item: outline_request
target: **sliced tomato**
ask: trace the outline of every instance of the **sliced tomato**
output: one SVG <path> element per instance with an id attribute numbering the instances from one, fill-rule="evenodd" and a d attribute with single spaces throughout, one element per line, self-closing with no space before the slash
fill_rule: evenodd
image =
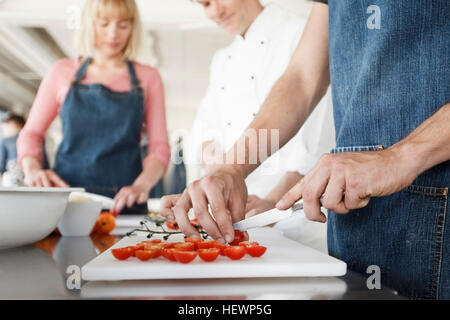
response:
<path id="1" fill-rule="evenodd" d="M 245 247 L 246 252 L 251 256 L 254 257 L 259 257 L 263 255 L 266 252 L 267 248 L 263 246 L 255 245 L 249 245 Z"/>
<path id="2" fill-rule="evenodd" d="M 225 249 L 229 247 L 228 245 L 217 242 L 215 242 L 214 247 L 219 249 L 220 250 L 220 254 L 224 256 L 225 255 L 224 250 Z"/>
<path id="3" fill-rule="evenodd" d="M 188 243 L 193 243 L 195 246 L 195 250 L 198 250 L 198 244 L 204 241 L 203 239 L 199 238 L 185 238 L 185 242 Z"/>
<path id="4" fill-rule="evenodd" d="M 211 262 L 217 259 L 217 258 L 220 253 L 220 249 L 216 248 L 210 248 L 208 249 L 199 249 L 198 252 L 199 257 L 206 262 Z"/>
<path id="5" fill-rule="evenodd" d="M 137 250 L 135 253 L 136 257 L 140 260 L 142 261 L 146 261 L 155 257 L 156 251 L 154 250 L 149 250 L 145 249 L 147 250 Z"/>
<path id="6" fill-rule="evenodd" d="M 167 259 L 171 261 L 176 261 L 175 256 L 174 258 L 173 251 L 174 249 L 169 248 L 165 248 L 163 249 L 162 250 L 162 255 Z"/>
<path id="7" fill-rule="evenodd" d="M 186 251 L 195 251 L 195 243 L 190 242 L 186 242 L 184 243 L 179 243 L 175 244 L 173 248 L 176 249 Z"/>
<path id="8" fill-rule="evenodd" d="M 111 251 L 114 257 L 119 260 L 125 260 L 129 258 L 132 254 L 135 251 L 130 247 L 126 247 L 122 248 L 112 249 Z"/>
<path id="9" fill-rule="evenodd" d="M 239 243 L 245 241 L 245 237 L 244 233 L 238 230 L 234 230 L 234 237 L 233 241 L 228 244 L 232 246 L 237 246 Z"/>
<path id="10" fill-rule="evenodd" d="M 166 224 L 167 228 L 174 230 L 178 230 L 179 229 L 178 222 L 177 224 L 176 220 L 169 220 L 165 222 L 167 223 Z"/>
<path id="11" fill-rule="evenodd" d="M 259 245 L 259 243 L 255 241 L 243 241 L 239 243 L 239 246 L 243 246 L 245 247 L 251 245 Z"/>
<path id="12" fill-rule="evenodd" d="M 155 244 L 160 243 L 163 241 L 160 239 L 152 239 L 154 240 L 150 240 L 142 241 L 141 244 L 143 243 L 146 244 Z"/>
<path id="13" fill-rule="evenodd" d="M 190 261 L 194 260 L 197 255 L 197 252 L 195 251 L 181 251 L 176 249 L 172 249 L 173 251 L 173 255 L 178 262 L 186 264 L 192 262 Z"/>
<path id="14" fill-rule="evenodd" d="M 214 240 L 210 240 L 212 241 L 206 241 L 198 242 L 197 245 L 198 250 L 202 249 L 206 249 L 215 248 L 215 244 L 218 243 Z M 219 251 L 220 253 L 220 250 Z"/>
<path id="15" fill-rule="evenodd" d="M 173 248 L 176 243 L 172 242 L 164 242 L 159 245 L 163 248 Z"/>
<path id="16" fill-rule="evenodd" d="M 233 260 L 239 260 L 245 255 L 246 251 L 244 247 L 240 246 L 232 246 L 234 247 L 229 247 L 224 249 L 224 254 L 228 257 Z"/>

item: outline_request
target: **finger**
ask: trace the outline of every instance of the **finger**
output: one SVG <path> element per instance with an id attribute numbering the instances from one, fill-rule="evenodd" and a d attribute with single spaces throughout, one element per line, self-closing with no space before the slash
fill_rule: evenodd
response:
<path id="1" fill-rule="evenodd" d="M 226 207 L 225 199 L 223 193 L 223 188 L 219 186 L 214 188 L 206 185 L 204 189 L 206 193 L 206 196 L 210 205 L 211 211 L 216 221 L 216 223 L 221 234 L 226 242 L 232 242 L 234 235 L 234 230 L 232 226 L 232 218 L 230 212 Z"/>
<path id="2" fill-rule="evenodd" d="M 329 170 L 325 168 L 322 170 L 317 171 L 308 180 L 302 193 L 302 197 L 304 201 L 303 206 L 304 211 L 307 218 L 312 221 L 322 222 L 326 222 L 326 217 L 321 211 L 320 197 L 322 196 L 327 186 L 329 177 Z"/>
<path id="3" fill-rule="evenodd" d="M 204 230 L 214 239 L 220 242 L 225 242 L 225 237 L 220 231 L 216 223 L 211 216 L 208 209 L 208 204 L 205 194 L 200 186 L 200 182 L 196 181 L 189 186 L 188 190 L 195 216 L 199 221 Z"/>
<path id="4" fill-rule="evenodd" d="M 277 202 L 276 207 L 277 209 L 281 210 L 285 210 L 291 207 L 298 199 L 302 198 L 303 191 L 304 185 L 304 181 L 306 181 L 306 177 L 300 181 L 300 182 L 295 185 Z"/>
<path id="5" fill-rule="evenodd" d="M 148 198 L 147 194 L 145 193 L 141 193 L 138 198 L 137 202 L 140 204 L 145 204 L 147 202 Z"/>
<path id="6" fill-rule="evenodd" d="M 52 171 L 47 171 L 49 177 L 52 183 L 57 187 L 66 188 L 71 187 L 54 172 Z"/>
<path id="7" fill-rule="evenodd" d="M 131 208 L 134 204 L 136 202 L 137 196 L 135 193 L 131 192 L 130 192 L 127 197 L 126 204 L 128 208 Z"/>
<path id="8" fill-rule="evenodd" d="M 41 184 L 45 187 L 52 187 L 51 183 L 46 173 L 42 173 L 40 176 L 40 180 Z"/>
<path id="9" fill-rule="evenodd" d="M 186 189 L 178 200 L 176 204 L 173 208 L 174 215 L 178 225 L 183 233 L 188 237 L 195 238 L 199 238 L 200 236 L 199 232 L 194 228 L 190 222 L 188 215 L 189 210 L 192 208 L 191 200 Z"/>
<path id="10" fill-rule="evenodd" d="M 353 175 L 346 178 L 346 192 L 344 200 L 345 205 L 349 210 L 358 209 L 367 206 L 371 198 L 365 192 L 365 184 L 359 176 Z"/>
<path id="11" fill-rule="evenodd" d="M 126 204 L 126 198 L 127 198 L 125 194 L 120 195 L 119 193 L 115 198 L 115 201 L 112 212 L 113 211 L 117 211 L 115 212 L 120 213 L 124 208 Z"/>
<path id="12" fill-rule="evenodd" d="M 169 195 L 161 197 L 160 208 L 160 214 L 170 220 L 174 220 L 175 218 L 172 208 L 176 205 L 177 201 L 181 198 L 182 194 L 177 194 L 173 195 Z"/>
<path id="13" fill-rule="evenodd" d="M 253 209 L 253 210 L 248 211 L 245 216 L 246 219 L 256 215 L 258 214 L 257 210 Z"/>
<path id="14" fill-rule="evenodd" d="M 330 180 L 321 199 L 322 206 L 329 210 L 331 210 L 337 213 L 342 213 L 344 214 L 349 212 L 344 202 L 343 197 L 345 190 L 345 176 L 343 170 L 337 170 L 330 178 Z"/>

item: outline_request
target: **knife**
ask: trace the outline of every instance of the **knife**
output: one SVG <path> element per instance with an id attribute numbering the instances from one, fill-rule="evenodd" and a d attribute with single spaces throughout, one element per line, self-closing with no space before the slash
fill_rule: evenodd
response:
<path id="1" fill-rule="evenodd" d="M 246 219 L 240 221 L 233 224 L 233 228 L 236 230 L 245 231 L 249 229 L 266 226 L 280 221 L 285 219 L 289 217 L 293 214 L 295 214 L 303 210 L 303 199 L 300 199 L 290 208 L 286 210 L 280 210 L 276 208 L 269 210 Z"/>

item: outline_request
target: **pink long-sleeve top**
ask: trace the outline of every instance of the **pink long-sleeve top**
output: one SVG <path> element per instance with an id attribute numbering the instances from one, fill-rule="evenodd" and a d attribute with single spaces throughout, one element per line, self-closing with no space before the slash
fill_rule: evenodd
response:
<path id="1" fill-rule="evenodd" d="M 24 157 L 32 156 L 42 161 L 42 146 L 47 129 L 58 114 L 61 105 L 65 99 L 76 73 L 80 66 L 80 59 L 70 59 L 66 58 L 55 62 L 43 79 L 41 83 L 26 124 L 19 136 L 17 143 L 18 159 L 20 164 Z M 143 162 L 144 167 L 149 159 L 158 159 L 167 170 L 170 158 L 170 151 L 166 123 L 164 89 L 159 72 L 154 68 L 133 61 L 134 68 L 144 95 L 144 123 L 148 138 L 148 155 Z M 130 91 L 130 80 L 128 71 L 126 67 L 122 73 L 105 84 L 110 90 L 122 92 Z M 93 84 L 87 73 L 81 83 L 86 84 Z"/>

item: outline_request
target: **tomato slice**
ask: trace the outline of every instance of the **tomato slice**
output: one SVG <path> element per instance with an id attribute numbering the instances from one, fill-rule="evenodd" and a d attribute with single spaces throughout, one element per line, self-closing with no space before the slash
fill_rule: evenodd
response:
<path id="1" fill-rule="evenodd" d="M 203 239 L 199 238 L 185 238 L 185 242 L 188 243 L 194 243 L 195 246 L 195 250 L 198 250 L 198 244 L 204 241 Z"/>
<path id="2" fill-rule="evenodd" d="M 245 237 L 244 233 L 238 230 L 234 230 L 234 237 L 233 241 L 228 244 L 231 246 L 236 246 L 241 242 L 245 241 Z"/>
<path id="3" fill-rule="evenodd" d="M 216 243 L 218 243 L 214 240 L 210 240 L 212 241 L 204 241 L 196 243 L 198 250 L 203 249 L 217 248 L 215 246 Z M 220 253 L 220 250 L 219 251 Z"/>
<path id="4" fill-rule="evenodd" d="M 178 230 L 179 229 L 178 222 L 177 224 L 176 220 L 169 220 L 165 222 L 167 223 L 166 224 L 167 228 L 174 230 Z"/>
<path id="5" fill-rule="evenodd" d="M 186 242 L 184 243 L 179 243 L 175 244 L 173 248 L 180 250 L 187 251 L 195 251 L 195 243 L 190 242 Z"/>
<path id="6" fill-rule="evenodd" d="M 219 249 L 220 250 L 220 254 L 223 256 L 225 255 L 224 250 L 225 249 L 229 247 L 228 245 L 217 242 L 215 242 L 214 247 Z"/>
<path id="7" fill-rule="evenodd" d="M 198 254 L 201 259 L 206 262 L 211 262 L 215 260 L 216 260 L 220 252 L 220 249 L 216 248 L 211 248 L 207 249 L 200 249 L 198 250 Z"/>
<path id="8" fill-rule="evenodd" d="M 169 248 L 165 248 L 163 249 L 162 250 L 162 255 L 167 259 L 171 261 L 176 261 L 175 256 L 174 258 L 173 251 L 174 249 Z"/>
<path id="9" fill-rule="evenodd" d="M 239 260 L 245 255 L 246 251 L 244 247 L 240 246 L 232 246 L 234 247 L 229 247 L 224 249 L 224 254 L 228 257 L 233 260 Z"/>
<path id="10" fill-rule="evenodd" d="M 263 255 L 266 251 L 267 248 L 263 246 L 255 245 L 249 245 L 245 247 L 246 252 L 251 256 L 254 257 L 259 257 Z"/>
<path id="11" fill-rule="evenodd" d="M 152 239 L 154 240 L 150 240 L 142 241 L 141 244 L 155 244 L 160 243 L 163 241 L 160 239 Z"/>
<path id="12" fill-rule="evenodd" d="M 114 257 L 119 260 L 125 260 L 129 258 L 132 254 L 135 251 L 130 247 L 126 247 L 122 248 L 112 249 L 111 251 Z"/>
<path id="13" fill-rule="evenodd" d="M 197 255 L 197 252 L 195 251 L 181 251 L 176 249 L 172 249 L 173 251 L 173 255 L 178 262 L 186 264 L 192 262 L 190 261 L 194 260 Z"/>
<path id="14" fill-rule="evenodd" d="M 149 250 L 145 249 L 147 250 L 137 250 L 135 253 L 135 254 L 138 259 L 142 261 L 146 261 L 154 257 L 156 252 L 155 250 Z"/>
<path id="15" fill-rule="evenodd" d="M 239 246 L 243 246 L 245 247 L 251 245 L 259 245 L 259 243 L 255 241 L 252 242 L 248 241 L 243 241 L 239 243 Z"/>

